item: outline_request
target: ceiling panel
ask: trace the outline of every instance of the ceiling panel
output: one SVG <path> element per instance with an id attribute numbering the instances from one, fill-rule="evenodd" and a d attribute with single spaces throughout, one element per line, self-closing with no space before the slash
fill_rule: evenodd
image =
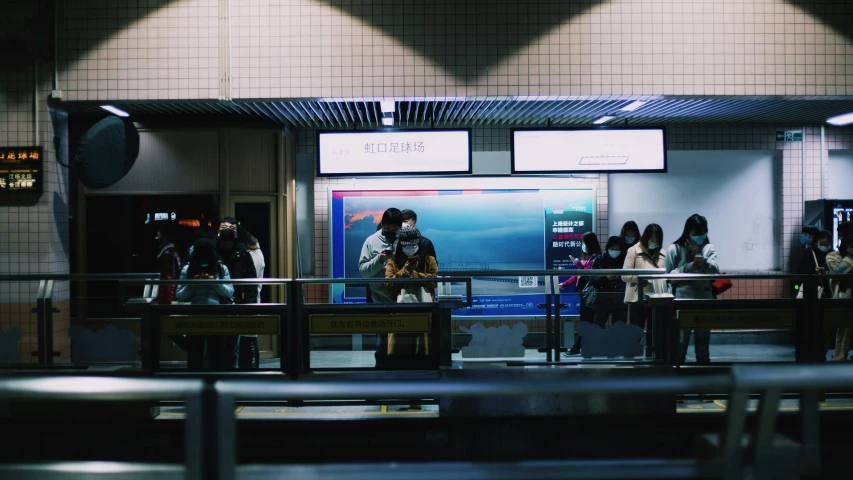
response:
<path id="1" fill-rule="evenodd" d="M 397 101 L 393 125 L 402 127 L 428 124 L 436 126 L 525 125 L 547 125 L 584 126 L 605 115 L 616 116 L 607 124 L 652 125 L 688 123 L 734 123 L 823 124 L 828 117 L 853 111 L 853 97 L 822 98 L 684 97 L 658 97 L 632 112 L 619 111 L 634 100 L 595 99 L 561 100 L 525 100 L 501 98 L 490 99 Z M 146 101 L 110 103 L 129 112 L 134 119 L 190 118 L 195 117 L 247 120 L 269 122 L 295 128 L 348 128 L 381 126 L 382 113 L 378 101 L 303 100 L 285 101 L 211 101 Z M 61 102 L 57 105 L 72 114 L 93 115 L 107 115 L 98 105 L 105 102 Z"/>

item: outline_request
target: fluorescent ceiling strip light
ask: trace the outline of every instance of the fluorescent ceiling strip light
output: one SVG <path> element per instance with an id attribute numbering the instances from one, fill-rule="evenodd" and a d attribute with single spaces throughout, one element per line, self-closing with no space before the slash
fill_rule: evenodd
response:
<path id="1" fill-rule="evenodd" d="M 395 103 L 393 100 L 389 101 L 385 100 L 380 102 L 381 112 L 384 113 L 393 113 L 395 110 Z"/>
<path id="2" fill-rule="evenodd" d="M 845 114 L 839 115 L 827 119 L 827 123 L 837 126 L 845 126 L 853 123 L 853 113 L 849 113 Z"/>
<path id="3" fill-rule="evenodd" d="M 111 105 L 102 105 L 99 107 L 114 114 L 121 117 L 129 117 L 129 113 L 123 110 L 117 108 Z"/>
<path id="4" fill-rule="evenodd" d="M 392 126 L 393 124 L 393 117 L 384 117 L 386 118 L 382 118 L 382 124 L 386 126 Z"/>
<path id="5" fill-rule="evenodd" d="M 647 101 L 640 101 L 638 100 L 620 109 L 622 110 L 620 111 L 631 112 L 637 109 L 643 105 L 647 103 Z"/>
<path id="6" fill-rule="evenodd" d="M 616 117 L 613 116 L 604 116 L 594 121 L 593 123 L 597 125 L 605 123 Z"/>

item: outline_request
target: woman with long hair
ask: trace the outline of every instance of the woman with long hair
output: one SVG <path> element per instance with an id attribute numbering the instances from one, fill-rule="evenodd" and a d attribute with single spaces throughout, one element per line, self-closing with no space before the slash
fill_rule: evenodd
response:
<path id="1" fill-rule="evenodd" d="M 587 270 L 592 269 L 595 261 L 600 258 L 602 253 L 601 246 L 595 233 L 591 232 L 587 232 L 582 237 L 581 248 L 582 246 L 582 258 L 578 259 L 570 256 L 570 259 L 578 270 Z M 559 285 L 561 290 L 568 288 L 572 285 L 577 284 L 576 291 L 581 293 L 589 283 L 589 277 L 585 277 L 574 275 Z M 580 314 L 579 319 L 574 322 L 576 328 L 580 321 L 591 323 L 595 320 L 595 310 L 590 306 L 584 305 L 583 296 L 580 294 Z M 577 356 L 581 354 L 582 342 L 582 337 L 576 333 L 574 335 L 574 344 L 569 351 L 564 355 L 569 356 Z"/>
<path id="2" fill-rule="evenodd" d="M 682 235 L 668 249 L 666 255 L 666 273 L 687 274 L 716 274 L 720 271 L 715 247 L 708 238 L 708 224 L 706 218 L 695 213 L 686 220 Z M 713 299 L 712 282 L 707 280 L 685 281 L 671 281 L 675 299 Z M 694 340 L 697 363 L 702 364 L 710 364 L 709 344 L 710 340 L 710 329 L 695 329 L 695 342 Z M 685 361 L 692 329 L 681 329 L 681 364 Z"/>
<path id="3" fill-rule="evenodd" d="M 627 248 L 633 247 L 639 240 L 639 234 L 640 230 L 636 222 L 632 220 L 625 222 L 621 229 L 619 237 L 625 242 Z"/>
<path id="4" fill-rule="evenodd" d="M 597 289 L 597 304 L 595 310 L 595 323 L 604 329 L 608 320 L 614 323 L 618 321 L 626 322 L 627 308 L 624 303 L 625 285 L 620 276 L 592 277 L 589 283 Z M 627 248 L 622 238 L 618 236 L 612 236 L 608 239 L 605 249 L 605 254 L 593 263 L 593 269 L 599 269 L 614 270 L 622 268 L 627 254 Z"/>
<path id="5" fill-rule="evenodd" d="M 853 273 L 853 222 L 847 222 L 838 226 L 837 230 L 840 241 L 840 246 L 838 251 L 828 253 L 826 257 L 826 264 L 829 273 L 835 275 L 848 275 Z M 834 361 L 842 361 L 847 360 L 851 337 L 851 328 L 838 328 L 836 335 L 836 339 L 833 357 Z M 846 299 L 853 297 L 853 283 L 847 280 L 835 279 L 830 281 L 830 285 L 833 298 Z"/>
<path id="6" fill-rule="evenodd" d="M 210 368 L 214 370 L 224 370 L 236 368 L 238 336 L 210 336 L 188 335 L 186 339 L 188 355 L 188 368 L 193 369 L 203 369 L 205 354 L 207 354 Z M 227 267 L 221 263 L 214 242 L 203 237 L 195 242 L 191 256 L 181 272 L 180 279 L 205 280 L 219 279 L 230 280 L 230 275 Z M 216 305 L 230 302 L 235 288 L 230 284 L 195 285 L 180 284 L 177 289 L 178 300 L 196 305 Z"/>
<path id="7" fill-rule="evenodd" d="M 665 256 L 661 248 L 664 237 L 664 233 L 659 224 L 649 224 L 644 230 L 639 242 L 628 249 L 622 269 L 640 269 L 644 270 L 665 268 Z M 648 281 L 640 281 L 637 275 L 623 275 L 622 279 L 626 284 L 624 301 L 629 307 L 629 323 L 645 330 L 646 353 L 647 357 L 651 351 L 651 339 L 653 338 L 652 323 L 648 321 L 651 311 L 646 306 L 644 295 L 648 293 L 654 293 L 654 286 Z"/>

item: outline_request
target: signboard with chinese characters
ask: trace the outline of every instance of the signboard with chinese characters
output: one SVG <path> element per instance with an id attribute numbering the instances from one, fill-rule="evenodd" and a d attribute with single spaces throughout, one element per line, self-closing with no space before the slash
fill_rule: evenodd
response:
<path id="1" fill-rule="evenodd" d="M 545 130 L 523 129 L 512 129 L 511 140 L 512 173 L 589 173 L 666 172 L 667 168 L 664 130 L 660 128 L 620 128 L 618 129 L 549 129 Z"/>
<path id="2" fill-rule="evenodd" d="M 317 170 L 319 176 L 403 175 L 414 174 L 458 174 L 471 173 L 471 158 L 470 129 L 448 130 L 437 130 L 338 131 L 319 132 L 317 144 L 318 159 Z"/>
<path id="3" fill-rule="evenodd" d="M 431 325 L 431 314 L 356 314 L 344 315 L 316 314 L 309 316 L 310 329 L 311 335 L 338 335 L 381 333 L 429 333 Z"/>
<path id="4" fill-rule="evenodd" d="M 41 147 L 0 147 L 0 194 L 25 193 L 32 193 L 41 194 L 43 190 L 43 151 Z"/>
<path id="5" fill-rule="evenodd" d="M 270 315 L 260 316 L 185 316 L 173 315 L 161 317 L 161 329 L 163 334 L 172 335 L 184 335 L 188 334 L 203 335 L 214 335 L 279 334 L 279 317 Z"/>

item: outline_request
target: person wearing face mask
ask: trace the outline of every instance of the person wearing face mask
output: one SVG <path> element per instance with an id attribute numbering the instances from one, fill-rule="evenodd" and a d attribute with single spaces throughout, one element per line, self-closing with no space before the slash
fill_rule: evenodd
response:
<path id="1" fill-rule="evenodd" d="M 424 250 L 427 255 L 438 259 L 434 245 L 428 237 L 421 236 L 420 241 L 419 248 Z M 410 209 L 404 209 L 402 212 L 404 225 L 405 223 L 412 227 L 416 227 L 418 219 L 417 213 Z"/>
<path id="2" fill-rule="evenodd" d="M 853 274 L 853 221 L 840 224 L 837 228 L 838 235 L 841 240 L 839 251 L 828 253 L 826 257 L 827 272 L 834 275 L 846 275 Z M 834 361 L 843 361 L 847 359 L 851 338 L 851 328 L 839 328 L 837 332 L 833 357 Z M 832 279 L 830 283 L 832 298 L 845 299 L 853 298 L 853 282 L 845 279 Z"/>
<path id="3" fill-rule="evenodd" d="M 217 240 L 217 252 L 230 273 L 231 279 L 245 279 L 258 278 L 257 271 L 249 246 L 240 239 L 238 231 L 239 227 L 237 220 L 231 216 L 221 219 Z M 257 285 L 237 284 L 234 288 L 233 303 L 238 304 L 244 304 L 259 303 Z M 225 347 L 231 348 L 232 342 L 235 354 L 239 356 L 240 344 L 243 339 L 241 336 L 224 336 Z M 247 366 L 247 359 L 249 364 L 254 363 L 254 359 L 250 360 L 246 357 L 247 351 L 244 345 L 243 369 Z M 245 342 L 256 342 L 254 338 L 246 337 Z"/>
<path id="4" fill-rule="evenodd" d="M 393 257 L 397 247 L 397 240 L 396 236 L 403 224 L 402 212 L 396 208 L 389 208 L 384 212 L 376 232 L 367 238 L 363 244 L 358 263 L 360 275 L 365 278 L 385 278 L 386 263 Z M 371 303 L 395 303 L 396 299 L 384 285 L 379 283 L 371 283 L 368 287 L 367 301 Z M 376 367 L 381 369 L 387 365 L 387 335 L 377 335 L 377 349 L 375 353 Z"/>
<path id="5" fill-rule="evenodd" d="M 626 248 L 630 248 L 634 246 L 638 242 L 639 238 L 639 228 L 635 221 L 627 221 L 622 227 L 620 234 L 621 239 L 625 242 Z"/>
<path id="6" fill-rule="evenodd" d="M 817 237 L 820 232 L 817 228 L 809 226 L 804 226 L 799 241 L 803 249 L 800 254 L 799 264 L 794 272 L 798 274 L 809 275 L 816 273 L 816 267 L 820 266 L 818 260 L 825 257 L 827 252 L 821 252 L 817 247 Z M 802 295 L 800 290 L 799 285 L 795 285 L 795 294 L 798 298 Z"/>
<path id="7" fill-rule="evenodd" d="M 590 284 L 597 288 L 598 294 L 597 304 L 595 310 L 595 323 L 603 329 L 609 319 L 613 323 L 618 321 L 625 322 L 627 317 L 627 308 L 624 303 L 625 285 L 620 276 L 609 276 L 605 277 L 594 277 L 590 279 Z M 623 268 L 627 249 L 621 237 L 613 236 L 608 239 L 605 249 L 605 254 L 593 262 L 592 269 L 601 269 L 614 270 Z"/>
<path id="8" fill-rule="evenodd" d="M 596 235 L 592 232 L 588 232 L 583 235 L 581 244 L 582 252 L 582 259 L 577 259 L 571 256 L 570 259 L 578 270 L 587 270 L 592 269 L 595 261 L 600 258 L 602 254 L 600 244 Z M 563 290 L 568 288 L 572 285 L 577 284 L 576 292 L 582 292 L 584 288 L 588 285 L 591 279 L 587 277 L 575 275 L 560 283 L 559 288 Z M 580 321 L 591 323 L 595 320 L 595 309 L 583 304 L 583 297 L 581 294 L 580 318 L 574 321 L 575 328 Z M 564 356 L 577 356 L 581 354 L 582 342 L 582 337 L 575 332 L 574 339 L 574 344 Z"/>
<path id="9" fill-rule="evenodd" d="M 431 256 L 420 246 L 421 235 L 419 230 L 407 224 L 403 224 L 397 235 L 398 240 L 393 259 L 386 264 L 385 278 L 409 278 L 413 279 L 432 278 L 437 277 L 438 267 L 435 257 Z M 419 362 L 414 356 L 424 359 L 430 354 L 428 334 L 388 334 L 388 356 L 392 366 L 408 366 L 417 367 Z M 432 300 L 437 285 L 433 283 L 424 284 L 420 283 L 407 284 L 395 283 L 388 283 L 384 286 L 396 300 L 404 287 L 408 293 L 419 292 L 422 286 Z"/>
<path id="10" fill-rule="evenodd" d="M 666 256 L 666 269 L 668 273 L 683 274 L 719 274 L 719 266 L 715 248 L 708 238 L 708 224 L 706 218 L 695 213 L 686 220 L 682 236 L 668 248 Z M 676 299 L 713 299 L 711 281 L 701 280 L 699 281 L 675 281 L 671 282 Z M 695 329 L 695 347 L 697 363 L 702 364 L 710 364 L 709 344 L 710 340 L 710 330 L 704 329 Z M 692 330 L 684 328 L 681 332 L 681 362 L 684 363 Z"/>
<path id="11" fill-rule="evenodd" d="M 622 269 L 660 269 L 665 267 L 665 255 L 661 248 L 664 237 L 662 228 L 656 224 L 649 224 L 644 230 L 639 242 L 628 249 Z M 652 323 L 647 321 L 651 313 L 645 302 L 644 295 L 654 293 L 654 287 L 652 283 L 647 281 L 640 281 L 638 276 L 632 275 L 623 275 L 622 280 L 626 285 L 624 301 L 629 306 L 629 323 L 645 330 L 646 352 L 647 357 L 651 353 Z"/>

